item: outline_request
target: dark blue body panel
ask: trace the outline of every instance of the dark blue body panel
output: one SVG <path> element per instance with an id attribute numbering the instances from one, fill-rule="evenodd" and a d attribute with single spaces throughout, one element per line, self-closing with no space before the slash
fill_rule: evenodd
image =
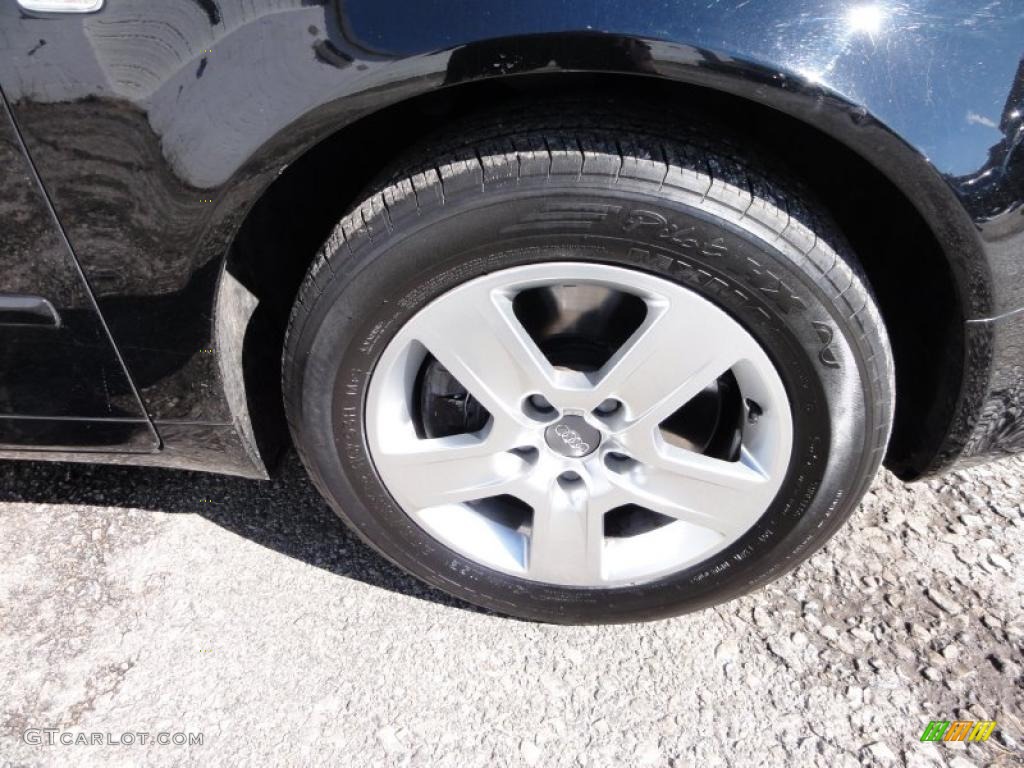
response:
<path id="1" fill-rule="evenodd" d="M 981 0 L 855 3 L 832 0 L 730 0 L 726 2 L 646 0 L 522 0 L 518 2 L 242 0 L 111 0 L 96 14 L 28 16 L 12 2 L 0 4 L 0 84 L 93 294 L 164 447 L 147 461 L 251 474 L 263 472 L 233 368 L 237 355 L 223 326 L 224 303 L 238 304 L 224 278 L 225 258 L 245 215 L 284 168 L 337 130 L 391 105 L 433 91 L 485 80 L 567 72 L 610 72 L 695 84 L 780 110 L 842 142 L 879 170 L 911 200 L 941 244 L 958 283 L 970 354 L 955 415 L 927 470 L 940 469 L 969 456 L 986 457 L 1024 449 L 1024 376 L 1020 339 L 1024 333 L 1024 154 L 1022 147 L 1024 4 Z M 17 416 L 15 404 L 0 400 L 0 415 Z M 91 450 L 124 450 L 99 439 Z M 9 256 L 0 231 L 0 269 Z M 385 164 L 387 148 L 367 146 Z"/>

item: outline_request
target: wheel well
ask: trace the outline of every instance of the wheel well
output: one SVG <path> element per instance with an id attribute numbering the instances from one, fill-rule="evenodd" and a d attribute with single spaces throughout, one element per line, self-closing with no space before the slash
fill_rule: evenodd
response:
<path id="1" fill-rule="evenodd" d="M 885 464 L 908 480 L 927 470 L 953 416 L 963 373 L 963 316 L 955 278 L 935 236 L 911 203 L 886 177 L 857 154 L 819 130 L 775 110 L 705 88 L 640 76 L 548 74 L 505 78 L 445 88 L 390 106 L 343 128 L 308 151 L 281 174 L 249 211 L 229 251 L 227 270 L 260 300 L 245 334 L 242 356 L 247 401 L 257 443 L 265 459 L 271 461 L 289 441 L 280 394 L 282 344 L 288 317 L 303 276 L 323 242 L 366 185 L 403 150 L 452 121 L 506 102 L 563 95 L 577 97 L 590 89 L 604 99 L 652 103 L 685 103 L 690 111 L 729 125 L 742 136 L 745 130 L 759 147 L 801 179 L 831 213 L 857 253 L 879 302 L 889 332 L 896 363 L 897 396 L 895 426 Z"/>

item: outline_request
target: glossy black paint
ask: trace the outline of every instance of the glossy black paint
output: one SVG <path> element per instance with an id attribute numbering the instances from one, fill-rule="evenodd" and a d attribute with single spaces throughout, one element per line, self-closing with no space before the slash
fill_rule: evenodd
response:
<path id="1" fill-rule="evenodd" d="M 107 446 L 117 451 L 149 451 L 158 448 L 156 435 L 144 412 L 40 186 L 5 104 L 0 103 L 0 215 L 3 225 L 0 229 L 0 447 L 65 447 L 77 450 Z"/>
<path id="2" fill-rule="evenodd" d="M 523 0 L 519 2 L 246 0 L 109 0 L 101 12 L 84 16 L 27 16 L 12 2 L 0 4 L 0 83 L 62 225 L 76 257 L 146 409 L 132 408 L 129 382 L 94 374 L 73 377 L 95 401 L 74 409 L 79 417 L 96 418 L 104 402 L 135 419 L 153 419 L 168 464 L 259 475 L 263 465 L 250 424 L 254 395 L 243 388 L 241 349 L 246 332 L 245 265 L 227 257 L 244 217 L 283 169 L 336 131 L 413 97 L 526 75 L 552 79 L 566 72 L 616 73 L 696 85 L 779 110 L 837 139 L 877 168 L 914 203 L 941 244 L 957 280 L 969 354 L 946 416 L 925 426 L 935 437 L 901 470 L 907 475 L 943 469 L 963 456 L 994 456 L 1019 446 L 1021 397 L 1019 310 L 1024 306 L 1024 166 L 1022 145 L 1024 8 L 979 0 L 865 3 L 834 0 L 772 0 L 707 3 L 683 0 Z M 82 443 L 54 436 L 32 438 L 37 447 L 73 448 Z M 22 276 L 13 290 L 51 297 Z M 389 148 L 368 142 L 365 151 L 387 164 Z M 41 241 L 33 249 L 39 262 L 60 250 Z M 0 415 L 19 413 L 1 404 Z"/>
<path id="3" fill-rule="evenodd" d="M 986 390 L 968 393 L 970 405 L 964 412 L 976 412 L 980 415 L 973 426 L 964 425 L 962 430 L 954 428 L 952 434 L 966 434 L 967 438 L 963 445 L 950 441 L 942 448 L 946 455 L 940 454 L 936 461 L 948 464 L 957 462 L 965 467 L 995 458 L 1000 458 L 1024 451 L 1024 311 L 1018 311 L 991 322 L 968 323 L 968 347 L 977 358 L 988 354 L 999 363 L 993 367 L 993 375 Z"/>

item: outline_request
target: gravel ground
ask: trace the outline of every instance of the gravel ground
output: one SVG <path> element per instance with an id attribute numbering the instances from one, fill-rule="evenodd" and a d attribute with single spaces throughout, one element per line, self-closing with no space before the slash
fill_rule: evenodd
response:
<path id="1" fill-rule="evenodd" d="M 1024 457 L 911 486 L 882 475 L 850 523 L 825 550 L 766 590 L 707 612 L 646 625 L 574 628 L 530 624 L 476 611 L 405 576 L 352 538 L 316 495 L 293 458 L 273 484 L 162 470 L 0 462 L 0 765 L 335 765 L 492 766 L 767 765 L 1023 765 L 1024 684 Z M 57 728 L 72 734 L 202 732 L 203 745 L 29 745 L 22 739 L 26 728 Z M 919 743 L 921 732 L 931 719 L 996 719 L 995 735 L 983 745 Z"/>

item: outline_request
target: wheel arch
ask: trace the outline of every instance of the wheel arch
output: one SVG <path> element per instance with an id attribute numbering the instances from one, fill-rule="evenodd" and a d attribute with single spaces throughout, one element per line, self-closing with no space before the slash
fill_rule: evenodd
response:
<path id="1" fill-rule="evenodd" d="M 561 61 L 558 67 L 480 73 L 476 63 L 493 60 L 495 51 L 525 45 L 537 62 L 558 49 L 560 34 L 464 46 L 461 67 L 448 62 L 443 77 L 420 75 L 394 82 L 370 99 L 355 96 L 330 102 L 284 128 L 251 158 L 244 173 L 250 197 L 245 215 L 235 221 L 218 291 L 215 321 L 225 390 L 237 425 L 256 455 L 271 460 L 288 441 L 280 399 L 280 352 L 286 318 L 301 278 L 323 240 L 365 184 L 400 151 L 447 122 L 507 98 L 525 99 L 591 92 L 624 100 L 668 98 L 748 130 L 794 168 L 829 207 L 861 256 L 893 337 L 897 364 L 897 420 L 887 464 L 908 479 L 927 472 L 947 437 L 965 382 L 963 320 L 986 315 L 992 302 L 988 268 L 974 226 L 945 180 L 923 155 L 873 117 L 867 109 L 794 74 L 684 46 L 673 48 L 679 55 L 631 72 L 598 70 L 592 62 L 609 57 L 604 48 L 624 45 L 623 38 L 595 35 L 584 62 Z M 987 361 L 972 360 L 972 376 L 988 378 Z M 836 182 L 837 177 L 852 180 L 854 191 Z M 864 205 L 875 218 L 864 226 Z M 238 300 L 247 293 L 257 301 Z"/>

